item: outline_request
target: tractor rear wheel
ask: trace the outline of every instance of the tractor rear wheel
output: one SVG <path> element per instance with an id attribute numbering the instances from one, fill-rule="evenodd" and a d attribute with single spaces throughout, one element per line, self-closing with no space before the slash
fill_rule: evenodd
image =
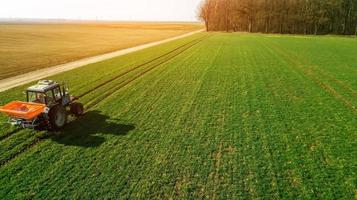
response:
<path id="1" fill-rule="evenodd" d="M 62 129 L 65 125 L 67 121 L 67 115 L 65 107 L 61 105 L 57 105 L 53 107 L 52 107 L 49 112 L 49 121 L 52 129 L 57 130 Z"/>
<path id="2" fill-rule="evenodd" d="M 70 109 L 71 113 L 78 117 L 79 116 L 84 114 L 84 108 L 83 104 L 77 102 L 75 103 L 74 103 L 70 105 Z"/>

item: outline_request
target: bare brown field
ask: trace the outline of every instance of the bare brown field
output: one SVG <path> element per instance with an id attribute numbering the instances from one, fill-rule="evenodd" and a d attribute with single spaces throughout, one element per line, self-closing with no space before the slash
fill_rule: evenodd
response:
<path id="1" fill-rule="evenodd" d="M 189 23 L 113 23 L 92 23 L 83 23 L 39 24 L 0 24 L 0 79 L 6 78 L 35 70 L 44 68 L 100 54 L 114 51 L 168 38 L 203 28 L 201 24 Z"/>

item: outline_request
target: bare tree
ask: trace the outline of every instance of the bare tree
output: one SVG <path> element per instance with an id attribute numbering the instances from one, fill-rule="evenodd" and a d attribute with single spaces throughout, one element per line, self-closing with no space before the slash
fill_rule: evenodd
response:
<path id="1" fill-rule="evenodd" d="M 208 1 L 204 1 L 201 3 L 198 13 L 199 11 L 199 18 L 203 21 L 205 22 L 206 31 L 210 31 L 209 28 L 210 16 L 210 12 L 211 10 L 209 5 L 211 1 L 209 0 Z"/>

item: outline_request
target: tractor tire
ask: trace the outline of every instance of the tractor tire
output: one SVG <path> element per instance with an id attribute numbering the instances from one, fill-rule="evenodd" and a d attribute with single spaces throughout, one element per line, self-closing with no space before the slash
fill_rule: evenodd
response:
<path id="1" fill-rule="evenodd" d="M 67 115 L 65 107 L 61 105 L 57 105 L 53 107 L 52 107 L 49 112 L 49 120 L 51 128 L 51 129 L 55 130 L 59 130 L 63 128 L 67 122 Z"/>
<path id="2" fill-rule="evenodd" d="M 83 104 L 79 103 L 76 102 L 76 103 L 71 104 L 70 107 L 70 112 L 77 117 L 83 115 L 84 113 L 84 108 Z"/>

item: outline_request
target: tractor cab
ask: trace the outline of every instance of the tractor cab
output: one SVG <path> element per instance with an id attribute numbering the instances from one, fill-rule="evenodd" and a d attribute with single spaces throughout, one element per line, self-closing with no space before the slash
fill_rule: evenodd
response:
<path id="1" fill-rule="evenodd" d="M 27 102 L 30 102 L 44 104 L 48 106 L 52 106 L 58 104 L 66 105 L 66 104 L 70 102 L 70 97 L 68 93 L 65 88 L 61 88 L 59 84 L 53 81 L 49 80 L 45 80 L 43 81 L 39 81 L 38 84 L 34 85 L 30 87 L 26 90 L 26 94 Z"/>

